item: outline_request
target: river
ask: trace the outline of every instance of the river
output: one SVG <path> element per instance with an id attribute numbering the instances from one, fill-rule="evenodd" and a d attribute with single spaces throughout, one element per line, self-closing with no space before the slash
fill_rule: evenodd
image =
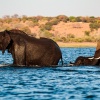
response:
<path id="1" fill-rule="evenodd" d="M 93 56 L 95 51 L 95 48 L 61 48 L 61 49 L 63 56 L 64 66 L 61 65 L 61 61 L 59 61 L 59 67 L 45 67 L 41 68 L 25 67 L 19 67 L 5 66 L 1 66 L 0 69 L 0 100 L 100 100 L 100 67 L 90 66 L 76 66 L 70 67 L 66 65 L 69 64 L 70 60 L 72 62 L 74 62 L 77 57 L 80 56 Z M 0 50 L 0 64 L 11 64 L 13 61 L 11 54 L 10 54 L 6 51 L 4 55 L 3 56 Z"/>

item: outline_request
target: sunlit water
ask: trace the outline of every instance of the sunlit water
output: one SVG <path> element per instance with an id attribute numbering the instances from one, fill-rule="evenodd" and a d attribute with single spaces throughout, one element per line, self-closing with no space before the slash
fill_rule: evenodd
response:
<path id="1" fill-rule="evenodd" d="M 68 67 L 67 64 L 69 64 L 70 60 L 72 62 L 74 62 L 77 57 L 80 56 L 93 56 L 95 51 L 95 48 L 61 48 L 63 56 L 64 66 L 61 65 L 61 62 L 59 62 L 59 67 L 51 68 L 53 67 L 36 68 L 28 67 L 24 67 L 18 68 L 20 67 L 2 66 L 0 68 L 0 100 L 100 100 L 100 67 L 88 66 L 72 67 Z M 3 56 L 0 50 L 0 64 L 11 64 L 13 61 L 12 56 L 6 52 Z"/>

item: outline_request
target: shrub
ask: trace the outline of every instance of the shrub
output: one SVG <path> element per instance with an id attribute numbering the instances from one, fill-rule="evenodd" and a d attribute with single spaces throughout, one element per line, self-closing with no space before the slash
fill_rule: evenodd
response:
<path id="1" fill-rule="evenodd" d="M 52 25 L 48 23 L 44 25 L 44 29 L 47 30 L 51 30 L 52 29 Z"/>
<path id="2" fill-rule="evenodd" d="M 21 30 L 27 33 L 31 33 L 31 29 L 30 31 L 29 27 L 26 26 L 26 27 L 21 28 Z"/>
<path id="3" fill-rule="evenodd" d="M 52 38 L 53 36 L 54 35 L 47 30 L 40 30 L 40 37 Z"/>
<path id="4" fill-rule="evenodd" d="M 62 42 L 62 39 L 58 37 L 54 37 L 56 38 L 53 38 L 53 40 L 58 42 Z"/>
<path id="5" fill-rule="evenodd" d="M 90 35 L 90 31 L 85 31 L 85 35 L 88 36 Z"/>
<path id="6" fill-rule="evenodd" d="M 26 21 L 26 24 L 30 27 L 38 26 L 38 22 L 35 22 L 35 23 L 31 21 Z"/>
<path id="7" fill-rule="evenodd" d="M 67 42 L 67 39 L 65 37 L 61 37 L 62 42 Z"/>
<path id="8" fill-rule="evenodd" d="M 68 20 L 69 22 L 69 18 L 67 16 L 63 15 L 60 15 L 56 17 L 59 21 L 62 21 L 66 23 Z"/>
<path id="9" fill-rule="evenodd" d="M 73 41 L 76 42 L 84 42 L 84 38 L 77 38 Z"/>
<path id="10" fill-rule="evenodd" d="M 92 42 L 92 38 L 90 37 L 86 37 L 84 41 L 87 42 Z"/>
<path id="11" fill-rule="evenodd" d="M 46 30 L 50 31 L 52 28 L 52 24 L 48 22 L 44 25 L 42 25 L 44 24 L 40 25 L 40 27 L 42 31 Z"/>
<path id="12" fill-rule="evenodd" d="M 98 30 L 99 26 L 100 28 L 100 23 L 94 22 L 96 23 L 91 23 L 89 24 L 91 31 L 95 30 L 93 29 Z"/>
<path id="13" fill-rule="evenodd" d="M 68 35 L 67 33 L 67 38 L 75 38 L 75 35 L 70 33 Z"/>
<path id="14" fill-rule="evenodd" d="M 44 25 L 40 26 L 42 29 L 43 30 L 49 30 L 47 31 L 51 30 L 53 25 L 57 25 L 59 22 L 59 20 L 55 18 L 51 20 Z"/>
<path id="15" fill-rule="evenodd" d="M 53 27 L 53 25 L 57 25 L 59 23 L 59 19 L 55 18 L 54 18 L 49 22 L 47 23 L 51 24 Z"/>
<path id="16" fill-rule="evenodd" d="M 76 22 L 76 18 L 74 16 L 70 16 L 69 19 L 70 22 Z"/>

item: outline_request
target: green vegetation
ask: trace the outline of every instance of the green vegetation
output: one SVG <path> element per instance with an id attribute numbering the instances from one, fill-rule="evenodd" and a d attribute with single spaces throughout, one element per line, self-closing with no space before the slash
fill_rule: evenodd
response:
<path id="1" fill-rule="evenodd" d="M 51 38 L 52 39 L 53 38 L 53 34 L 48 31 L 49 30 L 40 30 L 40 36 L 42 37 Z"/>
<path id="2" fill-rule="evenodd" d="M 88 36 L 90 35 L 90 31 L 85 31 L 85 35 Z"/>
<path id="3" fill-rule="evenodd" d="M 91 31 L 98 30 L 99 27 L 100 29 L 100 23 L 96 22 L 92 22 L 94 23 L 90 23 L 90 27 Z"/>

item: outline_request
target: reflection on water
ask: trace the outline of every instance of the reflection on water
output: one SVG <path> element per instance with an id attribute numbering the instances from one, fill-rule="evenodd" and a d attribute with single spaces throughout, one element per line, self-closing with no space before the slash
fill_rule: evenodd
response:
<path id="1" fill-rule="evenodd" d="M 100 69 L 99 67 L 89 66 L 71 67 L 65 66 L 60 66 L 61 64 L 61 62 L 59 62 L 59 67 L 51 68 L 53 67 L 36 68 L 28 67 L 20 67 L 22 68 L 16 67 L 7 66 L 3 67 L 0 67 L 0 100 L 99 100 L 100 98 Z M 74 62 L 77 57 L 82 55 L 85 56 L 90 56 L 94 55 L 95 48 L 61 48 L 63 55 L 63 59 L 65 64 L 67 64 L 71 61 Z M 2 63 L 11 64 L 13 61 L 11 55 L 6 52 L 5 55 L 2 55 L 1 51 L 0 53 L 0 64 Z"/>

